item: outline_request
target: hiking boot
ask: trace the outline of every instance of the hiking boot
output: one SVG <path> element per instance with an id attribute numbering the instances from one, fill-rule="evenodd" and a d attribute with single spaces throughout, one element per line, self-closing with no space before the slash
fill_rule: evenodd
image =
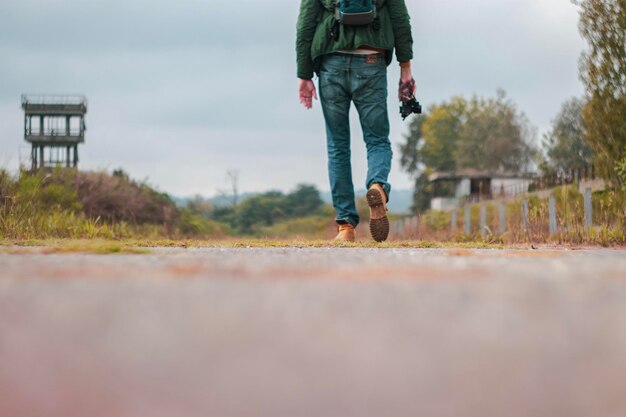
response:
<path id="1" fill-rule="evenodd" d="M 336 241 L 355 242 L 355 227 L 350 224 L 339 224 L 338 227 L 338 234 L 334 240 Z"/>
<path id="2" fill-rule="evenodd" d="M 377 242 L 382 242 L 388 239 L 390 227 L 388 218 L 386 205 L 387 199 L 386 193 L 380 184 L 376 183 L 371 186 L 366 195 L 367 201 L 370 208 L 370 230 L 372 238 Z"/>

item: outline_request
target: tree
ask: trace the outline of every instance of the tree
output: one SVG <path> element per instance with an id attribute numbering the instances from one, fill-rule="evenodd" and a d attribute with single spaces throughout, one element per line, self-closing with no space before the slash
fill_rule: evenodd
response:
<path id="1" fill-rule="evenodd" d="M 433 190 L 433 185 L 428 180 L 429 170 L 427 169 L 416 178 L 415 183 L 413 198 L 413 203 L 411 207 L 411 210 L 416 213 L 422 213 L 426 211 L 430 208 L 430 200 L 434 197 Z"/>
<path id="2" fill-rule="evenodd" d="M 475 97 L 469 100 L 459 97 L 431 107 L 425 116 L 414 119 L 409 128 L 409 134 L 405 137 L 406 141 L 401 147 L 401 165 L 416 181 L 413 207 L 417 212 L 428 209 L 430 199 L 435 191 L 428 183 L 428 172 L 452 172 L 465 168 L 471 168 L 490 171 L 505 171 L 517 173 L 527 171 L 535 153 L 535 132 L 526 118 L 506 96 L 505 91 L 499 91 L 495 98 L 486 99 Z"/>
<path id="3" fill-rule="evenodd" d="M 418 173 L 423 165 L 422 159 L 419 151 L 423 143 L 423 131 L 422 127 L 426 117 L 413 117 L 409 126 L 409 133 L 405 137 L 405 143 L 400 145 L 401 161 L 400 159 L 401 166 L 405 171 L 411 175 Z"/>
<path id="4" fill-rule="evenodd" d="M 242 233 L 252 233 L 256 230 L 255 226 L 270 226 L 279 221 L 286 218 L 285 205 L 286 198 L 284 194 L 278 191 L 271 191 L 266 193 L 250 197 L 241 202 L 237 207 L 235 212 L 236 223 L 235 227 Z"/>
<path id="5" fill-rule="evenodd" d="M 401 145 L 401 165 L 405 171 L 415 178 L 415 184 L 412 209 L 415 212 L 423 212 L 429 209 L 432 196 L 432 187 L 428 180 L 428 175 L 433 171 L 456 171 L 456 162 L 454 158 L 454 151 L 456 147 L 465 112 L 466 101 L 461 98 L 454 98 L 448 103 L 444 103 L 430 107 L 428 115 L 414 118 L 409 127 L 409 134 L 405 136 L 406 142 Z"/>
<path id="6" fill-rule="evenodd" d="M 210 201 L 199 195 L 195 195 L 186 202 L 185 208 L 192 214 L 197 215 L 203 217 L 207 219 L 211 218 L 214 209 L 213 205 Z"/>
<path id="7" fill-rule="evenodd" d="M 559 113 L 553 122 L 551 131 L 544 136 L 543 148 L 545 153 L 545 158 L 542 162 L 542 170 L 547 172 L 562 173 L 568 172 L 572 170 L 583 169 L 592 164 L 594 155 L 593 151 L 586 141 L 586 129 L 583 116 L 584 101 L 578 98 L 573 98 L 563 103 Z"/>
<path id="8" fill-rule="evenodd" d="M 285 210 L 289 217 L 305 217 L 314 214 L 319 211 L 324 204 L 319 192 L 314 185 L 299 184 L 295 190 L 286 196 L 286 205 Z"/>
<path id="9" fill-rule="evenodd" d="M 233 200 L 233 206 L 237 206 L 239 198 L 239 182 L 240 172 L 237 170 L 229 170 L 227 173 L 227 177 L 231 187 Z"/>
<path id="10" fill-rule="evenodd" d="M 218 189 L 217 192 L 218 195 L 226 199 L 230 199 L 233 207 L 237 207 L 239 200 L 239 186 L 240 170 L 228 170 L 226 174 L 226 181 L 228 182 L 230 189 L 228 190 Z"/>
<path id="11" fill-rule="evenodd" d="M 235 207 L 226 205 L 227 206 L 215 206 L 211 212 L 210 219 L 219 222 L 227 224 L 234 228 L 237 223 L 237 218 L 236 211 Z"/>
<path id="12" fill-rule="evenodd" d="M 587 129 L 586 134 L 587 141 L 596 154 L 596 160 L 598 164 L 598 172 L 608 180 L 623 186 L 623 179 L 619 174 L 618 169 L 626 159 L 626 0 L 580 0 L 573 2 L 581 7 L 579 28 L 582 36 L 587 41 L 589 48 L 581 57 L 580 74 L 585 87 L 587 104 L 582 112 Z"/>
<path id="13" fill-rule="evenodd" d="M 618 175 L 621 183 L 621 187 L 622 191 L 626 192 L 626 158 L 623 159 L 618 163 L 617 170 Z M 624 152 L 626 153 L 626 148 L 625 146 Z"/>
<path id="14" fill-rule="evenodd" d="M 495 98 L 484 99 L 475 96 L 468 103 L 466 107 L 466 118 L 460 129 L 458 142 L 454 156 L 458 168 L 470 168 L 493 172 L 509 172 L 518 173 L 527 172 L 535 154 L 534 144 L 535 136 L 534 130 L 523 113 L 519 112 L 515 104 L 507 98 L 504 90 L 499 90 Z"/>
<path id="15" fill-rule="evenodd" d="M 421 146 L 418 151 L 418 157 L 420 161 L 424 166 L 436 171 L 453 171 L 457 169 L 457 162 L 455 159 L 455 149 L 457 148 L 461 130 L 467 116 L 466 108 L 468 104 L 463 98 L 453 98 L 449 103 L 445 103 L 432 107 L 421 126 L 422 130 Z"/>
<path id="16" fill-rule="evenodd" d="M 210 219 L 220 222 L 226 223 L 234 230 L 240 233 L 251 234 L 258 232 L 261 228 L 274 225 L 275 223 L 290 219 L 304 217 L 319 214 L 324 205 L 319 192 L 314 186 L 301 184 L 293 191 L 286 195 L 279 191 L 271 191 L 246 198 L 236 206 L 212 207 Z"/>

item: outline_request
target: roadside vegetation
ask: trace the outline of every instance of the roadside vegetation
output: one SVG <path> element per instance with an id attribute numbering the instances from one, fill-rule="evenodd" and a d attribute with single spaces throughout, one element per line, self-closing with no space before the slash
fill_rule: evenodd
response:
<path id="1" fill-rule="evenodd" d="M 197 233 L 217 237 L 229 235 L 229 227 L 187 213 L 176 206 L 168 195 L 156 191 L 148 185 L 131 180 L 123 171 L 116 171 L 111 175 L 101 172 L 82 172 L 65 169 L 58 169 L 50 172 L 43 171 L 33 174 L 23 170 L 14 177 L 5 171 L 0 171 L 0 239 L 40 239 L 61 238 L 84 239 L 170 238 L 180 238 Z"/>
<path id="2" fill-rule="evenodd" d="M 459 211 L 456 230 L 452 229 L 452 213 L 427 209 L 419 218 L 419 223 L 411 230 L 405 230 L 400 233 L 400 238 L 415 236 L 428 241 L 479 242 L 498 244 L 513 244 L 528 243 L 532 244 L 587 245 L 612 246 L 626 244 L 626 193 L 613 190 L 595 191 L 592 196 L 593 212 L 593 227 L 585 229 L 584 197 L 575 185 L 560 187 L 552 190 L 555 197 L 556 209 L 557 233 L 550 235 L 549 226 L 549 198 L 535 194 L 530 196 L 506 200 L 505 205 L 506 232 L 499 235 L 499 201 L 485 202 L 487 225 L 485 236 L 480 236 L 480 204 L 470 206 L 470 219 L 473 226 L 469 235 L 465 233 L 463 213 Z M 528 229 L 523 229 L 522 198 L 528 199 Z"/>
<path id="3" fill-rule="evenodd" d="M 166 194 L 157 191 L 148 185 L 131 179 L 121 169 L 110 174 L 103 172 L 83 172 L 66 169 L 58 169 L 35 174 L 23 170 L 14 176 L 0 169 L 0 239 L 7 240 L 57 239 L 133 239 L 156 240 L 168 239 L 179 240 L 192 239 L 259 238 L 270 237 L 283 238 L 324 239 L 334 230 L 332 209 L 323 203 L 316 188 L 308 185 L 298 186 L 293 192 L 286 194 L 274 191 L 249 197 L 236 205 L 216 206 L 200 198 L 194 198 L 179 206 Z"/>
<path id="4" fill-rule="evenodd" d="M 61 169 L 33 174 L 23 171 L 14 177 L 0 170 L 0 240 L 5 244 L 30 246 L 43 244 L 56 248 L 57 252 L 84 250 L 94 253 L 135 253 L 137 247 L 185 247 L 225 245 L 235 247 L 262 246 L 293 246 L 374 247 L 368 242 L 367 223 L 368 208 L 365 200 L 359 200 L 357 206 L 364 222 L 358 234 L 363 241 L 352 246 L 328 242 L 335 232 L 333 208 L 323 203 L 315 187 L 303 185 L 286 194 L 275 191 L 248 197 L 236 205 L 215 206 L 207 200 L 194 197 L 178 207 L 167 194 L 158 192 L 148 185 L 132 180 L 121 170 L 112 174 Z M 499 245 L 534 242 L 543 243 L 617 245 L 626 243 L 624 224 L 626 201 L 624 194 L 608 191 L 594 193 L 594 224 L 598 225 L 587 231 L 583 228 L 583 196 L 572 185 L 556 191 L 559 233 L 547 239 L 547 199 L 536 197 L 529 198 L 529 232 L 521 230 L 521 211 L 519 201 L 507 201 L 507 234 L 497 235 L 497 209 L 494 204 L 487 207 L 489 233 L 484 238 L 475 230 L 469 235 L 464 235 L 461 218 L 456 232 L 452 233 L 450 214 L 428 210 L 422 214 L 417 229 L 394 235 L 390 244 L 375 247 L 445 247 L 448 243 L 470 247 L 495 247 Z M 471 213 L 473 224 L 478 224 L 479 208 L 473 207 Z M 400 220 L 401 216 L 390 214 L 391 221 Z"/>

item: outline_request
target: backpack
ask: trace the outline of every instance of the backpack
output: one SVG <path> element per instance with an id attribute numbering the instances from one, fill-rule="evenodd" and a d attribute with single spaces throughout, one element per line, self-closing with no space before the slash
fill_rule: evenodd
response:
<path id="1" fill-rule="evenodd" d="M 371 24 L 376 20 L 377 14 L 375 0 L 336 0 L 335 15 L 336 20 L 341 24 L 349 26 L 366 26 Z"/>

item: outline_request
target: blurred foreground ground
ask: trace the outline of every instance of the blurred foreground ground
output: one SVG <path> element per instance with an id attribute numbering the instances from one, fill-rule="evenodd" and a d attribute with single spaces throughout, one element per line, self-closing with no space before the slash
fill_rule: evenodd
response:
<path id="1" fill-rule="evenodd" d="M 227 417 L 234 416 L 301 417 L 315 416 L 536 417 L 623 417 L 626 413 L 626 251 L 592 250 L 573 251 L 362 249 L 222 249 L 158 249 L 147 255 L 0 255 L 0 416 L 91 417 Z"/>

